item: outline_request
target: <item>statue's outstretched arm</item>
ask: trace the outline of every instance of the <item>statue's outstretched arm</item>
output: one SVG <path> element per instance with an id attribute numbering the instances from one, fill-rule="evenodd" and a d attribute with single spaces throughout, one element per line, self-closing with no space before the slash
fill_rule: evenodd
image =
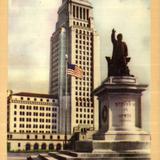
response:
<path id="1" fill-rule="evenodd" d="M 111 39 L 112 43 L 115 43 L 116 41 L 115 36 L 115 32 L 116 32 L 113 28 L 112 30 Z"/>

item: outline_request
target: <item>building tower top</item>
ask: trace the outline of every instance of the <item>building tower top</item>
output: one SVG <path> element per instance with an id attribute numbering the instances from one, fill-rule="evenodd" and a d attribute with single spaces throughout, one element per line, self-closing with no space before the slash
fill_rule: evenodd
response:
<path id="1" fill-rule="evenodd" d="M 85 3 L 86 5 L 86 3 L 91 5 L 92 4 L 88 1 L 90 0 L 62 0 L 62 3 L 67 2 L 65 1 L 72 2 L 81 3 Z"/>

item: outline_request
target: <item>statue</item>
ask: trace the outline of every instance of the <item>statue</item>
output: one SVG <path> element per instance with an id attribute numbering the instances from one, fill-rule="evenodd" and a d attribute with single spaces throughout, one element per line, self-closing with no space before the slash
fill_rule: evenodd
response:
<path id="1" fill-rule="evenodd" d="M 113 45 L 113 49 L 112 58 L 111 60 L 110 57 L 106 57 L 106 58 L 108 62 L 108 76 L 130 76 L 129 69 L 127 66 L 128 62 L 130 61 L 130 57 L 128 57 L 128 49 L 126 43 L 122 41 L 123 37 L 123 35 L 121 33 L 117 35 L 117 40 L 115 37 L 115 32 L 116 32 L 113 28 L 111 36 L 111 40 Z"/>

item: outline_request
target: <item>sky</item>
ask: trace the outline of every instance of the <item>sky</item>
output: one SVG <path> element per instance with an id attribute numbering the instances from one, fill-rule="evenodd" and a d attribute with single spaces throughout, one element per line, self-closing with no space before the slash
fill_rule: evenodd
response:
<path id="1" fill-rule="evenodd" d="M 27 92 L 48 93 L 49 83 L 49 66 L 50 44 L 50 37 L 55 30 L 55 26 L 57 19 L 57 12 L 62 0 L 9 0 L 9 25 L 8 29 L 9 41 L 8 40 L 9 49 L 8 60 L 9 58 L 8 77 L 8 89 L 11 89 L 15 92 L 23 91 Z M 143 83 L 150 84 L 150 48 L 151 50 L 150 42 L 150 0 L 90 0 L 93 6 L 93 8 L 95 27 L 100 37 L 100 46 L 101 80 L 107 77 L 107 64 L 104 56 L 111 56 L 112 52 L 112 46 L 110 38 L 112 28 L 116 29 L 117 33 L 122 32 L 124 40 L 128 44 L 129 56 L 131 57 L 131 61 L 129 64 L 130 72 L 137 77 L 138 82 Z M 149 106 L 150 102 L 150 93 L 148 88 L 148 92 L 145 92 L 143 98 L 143 104 L 146 115 L 143 118 L 143 124 L 146 129 L 148 129 Z"/>

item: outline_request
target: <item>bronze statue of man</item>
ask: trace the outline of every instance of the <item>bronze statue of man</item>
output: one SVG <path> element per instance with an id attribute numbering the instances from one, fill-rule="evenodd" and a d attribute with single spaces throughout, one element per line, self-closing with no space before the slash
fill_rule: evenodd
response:
<path id="1" fill-rule="evenodd" d="M 111 36 L 111 40 L 113 44 L 113 49 L 112 58 L 108 57 L 106 57 L 108 64 L 108 76 L 130 76 L 130 72 L 128 67 L 127 65 L 130 60 L 130 57 L 128 57 L 128 49 L 126 43 L 122 41 L 123 37 L 121 33 L 117 35 L 117 39 L 115 36 L 116 36 L 115 34 L 116 32 L 113 28 Z"/>
<path id="2" fill-rule="evenodd" d="M 117 35 L 117 40 L 115 37 L 115 32 L 116 32 L 113 28 L 111 36 L 111 40 L 113 44 L 113 48 L 112 61 L 117 67 L 126 66 L 126 58 L 128 55 L 128 51 L 126 43 L 122 41 L 123 37 L 121 33 Z"/>

